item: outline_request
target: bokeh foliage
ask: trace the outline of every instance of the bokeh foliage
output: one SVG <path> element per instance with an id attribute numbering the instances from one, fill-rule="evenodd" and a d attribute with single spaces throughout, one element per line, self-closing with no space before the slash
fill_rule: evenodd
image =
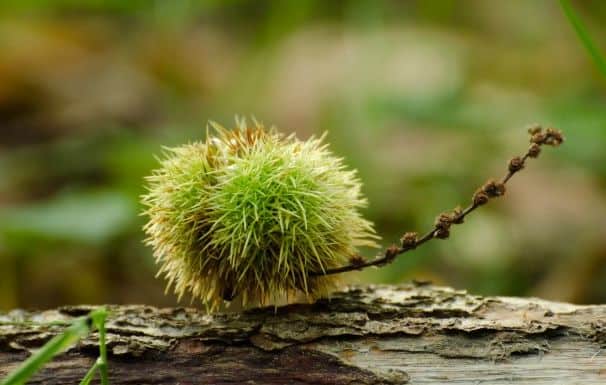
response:
<path id="1" fill-rule="evenodd" d="M 407 230 L 427 230 L 438 213 L 468 200 L 474 189 L 488 177 L 502 175 L 509 157 L 526 150 L 524 126 L 537 121 L 564 129 L 568 141 L 557 153 L 548 151 L 513 180 L 507 197 L 477 212 L 445 242 L 435 242 L 405 256 L 386 268 L 350 275 L 353 281 L 384 283 L 423 278 L 484 294 L 534 295 L 578 302 L 606 302 L 606 83 L 580 43 L 556 2 L 550 1 L 363 1 L 135 1 L 6 0 L 0 3 L 0 308 L 53 306 L 66 303 L 129 302 L 170 305 L 176 300 L 163 295 L 163 282 L 156 280 L 151 250 L 142 246 L 139 195 L 143 193 L 142 178 L 158 165 L 153 157 L 163 145 L 174 145 L 203 138 L 207 119 L 229 124 L 235 114 L 250 115 L 304 138 L 326 131 L 333 150 L 359 171 L 370 204 L 366 213 L 388 245 Z M 600 49 L 606 51 L 606 3 L 599 1 L 572 2 Z"/>

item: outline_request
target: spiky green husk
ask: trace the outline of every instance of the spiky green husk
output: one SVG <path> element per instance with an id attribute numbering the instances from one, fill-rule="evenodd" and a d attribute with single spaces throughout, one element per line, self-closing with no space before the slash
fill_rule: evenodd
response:
<path id="1" fill-rule="evenodd" d="M 373 225 L 361 216 L 358 210 L 367 204 L 360 191 L 361 184 L 354 171 L 346 170 L 341 159 L 332 155 L 320 138 L 301 141 L 292 136 L 286 137 L 273 129 L 267 130 L 259 123 L 249 126 L 241 120 L 235 129 L 231 131 L 212 123 L 214 132 L 208 133 L 206 141 L 168 149 L 160 167 L 148 179 L 148 193 L 142 198 L 149 221 L 144 228 L 160 269 L 158 274 L 165 276 L 179 298 L 189 292 L 214 310 L 224 300 L 238 295 L 243 304 L 254 303 L 264 304 L 298 291 L 310 297 L 326 294 L 336 283 L 335 278 L 309 275 L 345 264 L 359 246 L 376 246 Z"/>

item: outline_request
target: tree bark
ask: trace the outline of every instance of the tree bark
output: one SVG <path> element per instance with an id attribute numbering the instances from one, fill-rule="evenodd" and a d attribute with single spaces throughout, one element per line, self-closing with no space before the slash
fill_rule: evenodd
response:
<path id="1" fill-rule="evenodd" d="M 196 309 L 178 308 L 159 309 L 147 306 L 111 306 L 108 322 L 109 371 L 111 384 L 347 384 L 351 385 L 432 384 L 606 384 L 606 306 L 578 306 L 531 298 L 479 297 L 449 288 L 420 284 L 402 286 L 375 286 L 355 287 L 334 294 L 330 300 L 320 300 L 315 303 L 256 309 L 244 312 L 208 315 Z M 73 318 L 87 313 L 91 306 L 72 306 L 41 312 L 12 311 L 0 314 L 0 378 L 13 369 L 33 351 L 64 328 Z M 67 352 L 57 357 L 33 378 L 31 384 L 77 384 L 97 356 L 97 334 L 92 334 Z"/>

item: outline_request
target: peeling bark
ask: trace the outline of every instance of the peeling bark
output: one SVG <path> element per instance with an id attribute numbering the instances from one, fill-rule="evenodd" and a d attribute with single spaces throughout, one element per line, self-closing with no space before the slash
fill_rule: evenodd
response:
<path id="1" fill-rule="evenodd" d="M 354 287 L 334 294 L 330 300 L 273 308 L 255 309 L 241 313 L 207 315 L 195 309 L 179 308 L 159 309 L 146 306 L 111 306 L 108 322 L 109 369 L 111 384 L 347 384 L 351 385 L 434 384 L 606 384 L 606 310 L 606 306 L 577 306 L 531 298 L 481 297 L 448 288 L 423 285 Z M 40 312 L 14 311 L 0 315 L 0 378 L 26 358 L 28 354 L 64 328 L 73 318 L 88 313 L 90 306 L 75 306 Z M 93 362 L 97 352 L 97 336 L 93 334 L 46 366 L 30 383 L 37 384 L 76 384 Z"/>

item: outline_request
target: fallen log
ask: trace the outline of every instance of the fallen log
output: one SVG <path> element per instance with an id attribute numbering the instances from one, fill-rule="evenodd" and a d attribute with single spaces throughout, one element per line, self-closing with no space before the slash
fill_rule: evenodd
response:
<path id="1" fill-rule="evenodd" d="M 606 384 L 606 305 L 582 306 L 546 301 L 534 298 L 486 297 L 471 295 L 463 291 L 417 283 L 400 286 L 359 286 L 335 293 L 330 300 L 320 300 L 314 303 L 255 309 L 239 313 L 207 314 L 195 309 L 181 308 L 157 308 L 139 305 L 109 306 L 110 316 L 107 322 L 110 384 L 347 384 L 351 385 L 432 384 Z M 0 314 L 0 379 L 78 316 L 88 314 L 92 306 L 68 306 L 41 312 L 16 310 Z M 45 366 L 32 380 L 30 384 L 77 384 L 98 355 L 97 334 L 92 334 Z"/>

